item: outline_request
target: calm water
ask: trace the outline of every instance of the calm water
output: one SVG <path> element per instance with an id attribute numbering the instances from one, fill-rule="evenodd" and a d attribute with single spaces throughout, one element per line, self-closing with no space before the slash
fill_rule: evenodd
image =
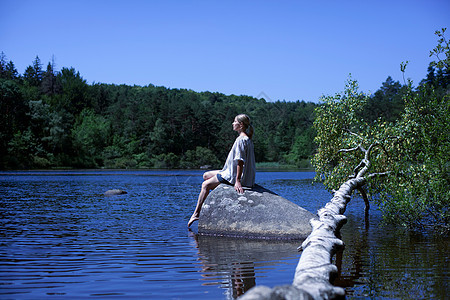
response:
<path id="1" fill-rule="evenodd" d="M 43 172 L 0 172 L 0 299 L 81 298 L 210 299 L 233 299 L 256 284 L 270 286 L 290 284 L 300 255 L 296 250 L 301 242 L 271 242 L 197 236 L 195 225 L 193 231 L 188 231 L 186 225 L 195 205 L 201 182 L 201 171 L 47 171 Z M 409 234 L 391 227 L 380 227 L 380 214 L 372 207 L 369 225 L 364 224 L 363 200 L 355 198 L 349 203 L 347 211 L 348 222 L 341 231 L 347 249 L 335 256 L 335 262 L 341 270 L 335 284 L 346 288 L 348 298 L 426 298 L 445 299 L 449 291 L 449 240 Z M 329 201 L 330 195 L 321 185 L 312 183 L 313 173 L 295 172 L 257 172 L 257 183 L 313 212 Z M 106 197 L 103 192 L 114 187 L 129 191 L 126 195 Z"/>

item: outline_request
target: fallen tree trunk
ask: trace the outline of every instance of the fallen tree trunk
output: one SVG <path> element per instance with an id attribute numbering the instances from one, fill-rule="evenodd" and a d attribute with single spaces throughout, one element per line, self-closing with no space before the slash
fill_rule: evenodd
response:
<path id="1" fill-rule="evenodd" d="M 340 186 L 339 190 L 335 191 L 332 199 L 322 208 L 317 213 L 319 218 L 309 220 L 313 230 L 298 249 L 303 251 L 299 260 L 292 285 L 277 286 L 272 289 L 264 286 L 256 286 L 250 290 L 240 298 L 244 300 L 255 299 L 337 299 L 346 297 L 344 288 L 333 286 L 330 282 L 337 273 L 337 268 L 332 262 L 332 258 L 336 251 L 344 246 L 343 241 L 338 237 L 340 228 L 346 223 L 346 218 L 343 214 L 354 190 L 359 190 L 366 204 L 365 213 L 367 218 L 368 214 L 369 204 L 365 193 L 362 188 L 366 184 L 366 179 L 378 175 L 385 175 L 376 173 L 364 176 L 370 166 L 369 156 L 371 149 L 377 144 L 373 144 L 366 150 L 360 146 L 347 151 L 360 150 L 364 152 L 365 156 L 361 163 L 355 168 L 354 173 L 350 178 Z"/>
<path id="2" fill-rule="evenodd" d="M 346 218 L 343 214 L 354 190 L 359 188 L 365 184 L 365 178 L 362 177 L 349 180 L 341 185 L 340 189 L 334 193 L 334 197 L 323 208 L 318 211 L 319 220 L 311 219 L 312 232 L 302 244 L 301 248 L 303 252 L 296 269 L 293 286 L 306 292 L 315 299 L 334 299 L 346 296 L 343 288 L 333 286 L 330 281 L 337 272 L 337 268 L 331 261 L 336 251 L 344 246 L 342 240 L 337 237 L 340 229 L 346 222 Z"/>

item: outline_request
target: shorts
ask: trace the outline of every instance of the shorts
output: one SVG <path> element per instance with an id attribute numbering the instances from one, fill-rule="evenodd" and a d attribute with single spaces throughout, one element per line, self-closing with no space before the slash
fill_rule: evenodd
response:
<path id="1" fill-rule="evenodd" d="M 219 182 L 225 184 L 232 185 L 231 183 L 223 178 L 219 172 L 217 175 L 216 175 Z"/>

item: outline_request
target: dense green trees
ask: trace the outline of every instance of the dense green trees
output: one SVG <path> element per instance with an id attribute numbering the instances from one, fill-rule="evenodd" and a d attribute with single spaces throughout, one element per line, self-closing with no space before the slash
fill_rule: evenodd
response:
<path id="1" fill-rule="evenodd" d="M 90 168 L 197 168 L 204 165 L 221 166 L 235 137 L 230 123 L 239 112 L 251 115 L 256 132 L 254 138 L 257 160 L 261 162 L 273 162 L 298 166 L 307 166 L 314 149 L 312 123 L 315 104 L 303 102 L 271 102 L 246 96 L 226 95 L 208 92 L 198 93 L 190 90 L 170 89 L 151 85 L 145 86 L 109 85 L 96 83 L 89 85 L 74 68 L 62 68 L 59 72 L 55 70 L 53 61 L 48 63 L 45 72 L 38 56 L 20 77 L 12 62 L 8 62 L 3 52 L 0 67 L 0 82 L 2 121 L 0 130 L 1 138 L 1 168 L 40 168 L 63 167 Z"/>
<path id="2" fill-rule="evenodd" d="M 401 85 L 398 81 L 395 81 L 389 76 L 379 89 L 375 92 L 373 96 L 369 98 L 366 104 L 364 111 L 364 118 L 366 122 L 370 122 L 372 123 L 380 119 L 384 121 L 391 122 L 397 120 L 400 116 L 404 109 L 404 98 L 406 90 L 406 87 Z M 380 106 L 379 103 L 383 103 L 385 105 Z"/>
<path id="3" fill-rule="evenodd" d="M 309 167 L 309 160 L 315 151 L 313 121 L 316 104 L 304 102 L 271 102 L 246 96 L 226 95 L 211 92 L 197 93 L 190 90 L 168 89 L 163 87 L 96 84 L 89 85 L 74 68 L 62 68 L 59 72 L 54 69 L 54 62 L 49 62 L 44 72 L 39 57 L 35 58 L 23 75 L 19 75 L 12 62 L 8 62 L 3 52 L 0 63 L 0 82 L 2 118 L 0 131 L 1 137 L 1 168 L 97 167 L 118 168 L 187 167 L 193 168 L 205 165 L 220 167 L 221 162 L 225 159 L 234 137 L 230 124 L 236 114 L 244 112 L 252 117 L 255 130 L 254 142 L 257 162 L 271 162 L 300 167 Z M 389 121 L 396 120 L 404 106 L 402 94 L 406 88 L 389 78 L 369 101 L 364 111 L 364 118 L 370 123 L 380 118 Z"/>
<path id="4" fill-rule="evenodd" d="M 362 160 L 372 173 L 380 175 L 367 177 L 368 190 L 383 211 L 386 219 L 411 228 L 431 227 L 440 232 L 448 233 L 450 228 L 450 198 L 449 179 L 450 143 L 449 137 L 450 127 L 450 90 L 448 86 L 450 61 L 449 44 L 445 43 L 446 58 L 430 65 L 438 68 L 430 68 L 427 78 L 414 90 L 410 81 L 404 88 L 389 80 L 381 88 L 382 96 L 395 99 L 400 92 L 404 101 L 396 100 L 390 103 L 403 103 L 397 113 L 399 117 L 388 116 L 382 111 L 374 118 L 368 118 L 367 109 L 374 99 L 358 90 L 357 82 L 350 79 L 343 94 L 324 98 L 324 103 L 318 107 L 314 126 L 317 131 L 316 141 L 318 148 L 313 160 L 317 175 L 330 189 L 335 189 L 351 175 Z M 370 151 L 370 160 L 364 160 L 364 151 Z M 391 88 L 397 89 L 397 93 L 388 92 Z"/>
<path id="5" fill-rule="evenodd" d="M 20 76 L 12 63 L 2 51 L 0 58 L 0 105 L 2 116 L 0 127 L 0 168 L 42 168 L 63 167 L 90 168 L 94 167 L 119 168 L 197 168 L 204 165 L 220 167 L 235 137 L 235 133 L 231 129 L 231 122 L 238 113 L 248 113 L 252 118 L 255 131 L 254 139 L 257 162 L 269 162 L 297 167 L 309 167 L 310 159 L 316 151 L 317 144 L 313 142 L 317 129 L 321 136 L 323 128 L 311 127 L 315 119 L 325 118 L 327 114 L 320 109 L 327 106 L 302 101 L 292 102 L 279 101 L 271 102 L 250 97 L 207 92 L 199 93 L 189 90 L 152 86 L 135 86 L 94 83 L 89 85 L 74 68 L 63 67 L 60 71 L 55 70 L 54 62 L 49 62 L 44 70 L 38 55 Z M 405 116 L 406 99 L 412 95 L 412 88 L 388 78 L 373 96 L 359 95 L 363 103 L 352 116 L 352 126 L 371 128 L 400 121 Z M 422 93 L 426 99 L 430 93 L 439 98 L 445 93 L 449 78 L 448 71 L 440 62 L 430 65 L 428 76 L 422 81 L 420 86 L 434 86 L 433 93 L 424 88 Z M 442 35 L 440 44 L 431 55 L 438 56 L 445 52 L 445 40 Z M 348 112 L 342 111 L 333 126 L 342 126 Z M 332 130 L 325 134 L 332 141 L 337 139 Z M 329 162 L 333 165 L 338 162 L 334 158 Z M 335 157 L 329 150 L 326 154 Z M 316 107 L 319 113 L 314 115 Z M 369 134 L 376 136 L 376 131 Z"/>

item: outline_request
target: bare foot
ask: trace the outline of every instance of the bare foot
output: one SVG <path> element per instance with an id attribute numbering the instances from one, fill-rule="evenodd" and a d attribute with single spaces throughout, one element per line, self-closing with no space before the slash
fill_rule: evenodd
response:
<path id="1" fill-rule="evenodd" d="M 190 227 L 192 224 L 193 223 L 198 220 L 200 219 L 196 216 L 192 216 L 189 221 L 188 223 L 188 227 Z"/>

